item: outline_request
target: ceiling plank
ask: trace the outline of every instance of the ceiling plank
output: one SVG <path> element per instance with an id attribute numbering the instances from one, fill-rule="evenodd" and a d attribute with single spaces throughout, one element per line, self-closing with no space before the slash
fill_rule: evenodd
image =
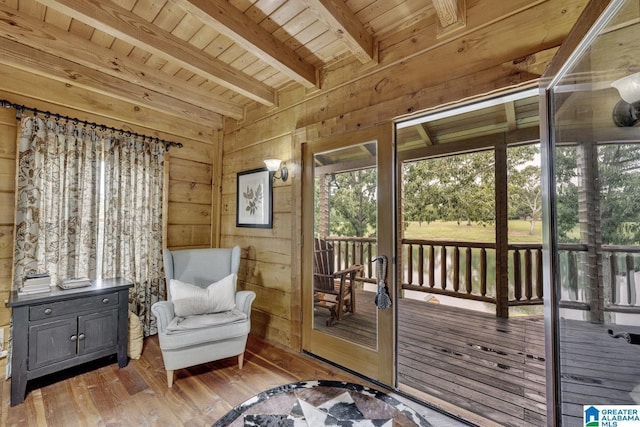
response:
<path id="1" fill-rule="evenodd" d="M 330 29 L 347 47 L 358 59 L 362 63 L 366 63 L 374 60 L 374 42 L 372 36 L 362 23 L 355 15 L 343 0 L 304 0 L 311 10 L 324 22 L 328 25 Z"/>
<path id="2" fill-rule="evenodd" d="M 211 123 L 212 127 L 222 127 L 222 116 L 217 113 L 198 107 L 176 98 L 148 90 L 130 82 L 119 79 L 48 53 L 5 39 L 2 43 L 2 54 L 0 58 L 0 62 L 10 66 L 57 80 L 69 84 L 87 89 L 95 93 L 119 99 L 133 104 L 147 107 L 153 110 L 198 123 L 203 122 Z"/>
<path id="3" fill-rule="evenodd" d="M 36 19 L 24 13 L 11 8 L 0 2 L 0 38 L 15 41 L 33 48 L 59 57 L 63 57 L 73 62 L 98 71 L 108 75 L 187 102 L 224 115 L 243 117 L 244 112 L 242 108 L 224 98 L 210 94 L 202 93 L 185 82 L 180 81 L 167 74 L 127 58 L 119 56 L 107 48 L 103 47 Z M 0 44 L 1 53 L 4 40 Z"/>
<path id="4" fill-rule="evenodd" d="M 239 45 L 268 64 L 291 77 L 295 81 L 308 88 L 318 87 L 316 68 L 308 63 L 296 53 L 284 45 L 275 37 L 227 1 L 193 0 L 169 0 L 214 29 L 235 41 Z"/>
<path id="5" fill-rule="evenodd" d="M 123 8 L 108 0 L 37 0 L 39 2 L 137 47 L 179 64 L 192 72 L 203 76 L 220 85 L 233 90 L 253 100 L 265 105 L 271 106 L 275 105 L 275 93 L 271 88 L 249 76 L 245 75 L 221 61 L 157 26 L 144 20 L 128 10 Z"/>
<path id="6" fill-rule="evenodd" d="M 118 99 L 98 96 L 88 90 L 35 74 L 17 69 L 8 65 L 0 64 L 0 89 L 3 99 L 13 103 L 39 109 L 41 111 L 86 121 L 93 122 L 118 129 L 135 131 L 151 136 L 171 140 L 177 137 L 177 142 L 186 142 L 185 139 L 197 141 L 211 145 L 221 129 L 210 126 L 206 123 L 187 121 L 140 106 L 136 108 L 129 103 Z"/>
<path id="7" fill-rule="evenodd" d="M 531 142 L 539 142 L 540 134 L 538 126 L 534 126 L 509 132 L 508 131 L 487 135 L 479 136 L 471 139 L 452 141 L 427 147 L 412 148 L 405 151 L 399 150 L 397 155 L 400 162 L 421 159 L 454 153 L 462 153 L 487 147 L 495 146 L 499 146 L 503 144 L 509 144 Z"/>

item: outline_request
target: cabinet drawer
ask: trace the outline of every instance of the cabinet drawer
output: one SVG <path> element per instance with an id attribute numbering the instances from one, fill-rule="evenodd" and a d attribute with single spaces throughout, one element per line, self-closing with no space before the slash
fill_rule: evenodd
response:
<path id="1" fill-rule="evenodd" d="M 33 321 L 51 318 L 55 316 L 59 316 L 104 308 L 118 305 L 118 292 L 100 295 L 55 302 L 36 305 L 29 307 L 29 320 Z"/>

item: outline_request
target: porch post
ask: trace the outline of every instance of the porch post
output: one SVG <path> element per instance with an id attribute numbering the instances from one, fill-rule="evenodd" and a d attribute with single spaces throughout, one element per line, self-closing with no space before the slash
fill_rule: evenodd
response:
<path id="1" fill-rule="evenodd" d="M 329 182 L 329 178 L 327 174 L 323 173 L 319 179 L 319 196 L 318 194 L 319 204 L 317 212 L 319 216 L 318 221 L 319 231 L 319 237 L 325 237 L 329 235 Z"/>
<path id="2" fill-rule="evenodd" d="M 495 146 L 495 197 L 496 233 L 495 237 L 496 249 L 496 317 L 509 318 L 508 283 L 508 215 L 507 164 L 507 148 L 506 143 Z"/>
<path id="3" fill-rule="evenodd" d="M 585 273 L 586 298 L 590 308 L 589 314 L 591 323 L 603 323 L 604 319 L 603 304 L 603 284 L 601 219 L 600 206 L 600 196 L 597 151 L 597 144 L 591 141 L 587 141 L 578 145 L 577 156 L 577 167 L 579 179 L 578 201 L 580 236 L 581 241 L 587 243 L 587 253 L 580 253 L 580 262 Z"/>

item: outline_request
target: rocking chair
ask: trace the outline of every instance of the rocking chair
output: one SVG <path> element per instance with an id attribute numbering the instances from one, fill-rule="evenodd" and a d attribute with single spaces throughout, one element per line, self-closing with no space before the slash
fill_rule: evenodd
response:
<path id="1" fill-rule="evenodd" d="M 334 267 L 335 261 L 333 244 L 330 243 L 323 239 L 316 238 L 314 241 L 314 262 L 313 266 L 314 278 L 314 307 L 323 308 L 329 310 L 330 315 L 326 322 L 327 326 L 332 326 L 333 322 L 337 320 L 342 320 L 344 313 L 355 313 L 356 309 L 355 292 L 354 288 L 355 284 L 356 275 L 362 271 L 364 267 L 362 265 L 356 264 L 342 270 L 334 271 Z"/>

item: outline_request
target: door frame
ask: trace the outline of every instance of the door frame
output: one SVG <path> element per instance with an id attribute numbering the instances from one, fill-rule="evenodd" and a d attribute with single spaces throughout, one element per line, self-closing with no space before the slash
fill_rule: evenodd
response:
<path id="1" fill-rule="evenodd" d="M 560 294 L 555 285 L 558 281 L 559 270 L 557 233 L 555 186 L 554 149 L 555 141 L 552 127 L 553 103 L 552 89 L 558 79 L 595 37 L 600 29 L 625 1 L 623 0 L 589 0 L 581 15 L 553 58 L 539 81 L 540 135 L 542 162 L 543 218 L 543 281 L 545 300 L 545 321 L 546 391 L 547 423 L 549 427 L 562 425 L 562 391 L 560 345 Z"/>
<path id="2" fill-rule="evenodd" d="M 388 256 L 387 283 L 393 302 L 396 291 L 395 247 L 394 243 L 395 221 L 395 204 L 394 193 L 395 181 L 393 135 L 393 122 L 387 122 L 373 127 L 302 143 L 303 168 L 302 185 L 302 284 L 302 350 L 315 355 L 391 387 L 395 387 L 396 378 L 395 355 L 395 305 L 390 309 L 378 310 L 377 348 L 373 349 L 346 341 L 320 332 L 313 329 L 313 264 L 314 176 L 313 157 L 315 153 L 337 149 L 375 140 L 377 144 L 378 199 L 377 228 L 377 242 L 378 254 Z"/>

